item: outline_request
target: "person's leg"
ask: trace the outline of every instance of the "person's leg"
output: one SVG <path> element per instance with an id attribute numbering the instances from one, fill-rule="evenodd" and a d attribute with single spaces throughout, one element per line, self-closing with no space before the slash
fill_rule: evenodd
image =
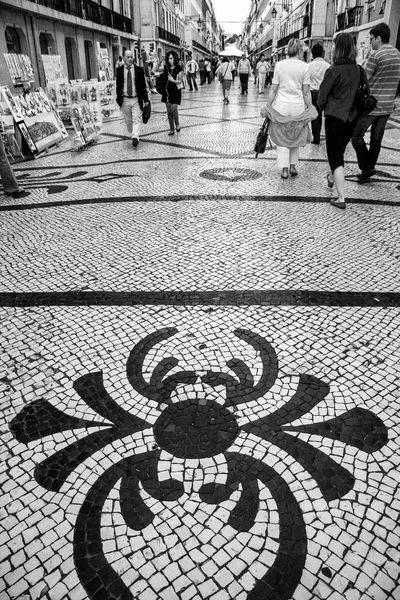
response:
<path id="1" fill-rule="evenodd" d="M 172 106 L 170 103 L 166 103 L 167 113 L 170 129 L 170 134 L 174 133 L 174 119 L 172 111 Z"/>
<path id="2" fill-rule="evenodd" d="M 231 86 L 231 81 L 226 81 L 224 85 L 225 89 L 225 94 L 226 102 L 229 103 L 229 97 Z"/>
<path id="3" fill-rule="evenodd" d="M 293 176 L 297 176 L 297 172 L 296 165 L 299 159 L 299 147 L 295 147 L 297 148 L 290 148 L 289 151 L 289 167 L 290 175 Z"/>
<path id="4" fill-rule="evenodd" d="M 277 166 L 282 170 L 281 177 L 287 180 L 288 176 L 288 173 L 290 161 L 290 152 L 288 148 L 284 147 L 277 146 L 276 151 L 277 149 Z"/>
<path id="5" fill-rule="evenodd" d="M 318 91 L 312 89 L 311 93 L 312 101 L 313 106 L 317 109 L 318 115 L 316 119 L 311 122 L 312 136 L 313 137 L 312 144 L 320 144 L 320 136 L 322 125 L 322 112 L 317 103 Z"/>
<path id="6" fill-rule="evenodd" d="M 11 195 L 23 191 L 19 186 L 8 160 L 1 135 L 0 136 L 0 174 L 3 186 L 4 191 L 6 195 Z"/>
<path id="7" fill-rule="evenodd" d="M 189 88 L 189 91 L 193 91 L 192 79 L 192 75 L 189 71 L 187 74 L 187 80 Z"/>
<path id="8" fill-rule="evenodd" d="M 374 170 L 376 166 L 380 152 L 381 148 L 382 141 L 389 115 L 382 115 L 376 117 L 371 127 L 371 134 L 369 152 L 369 162 L 370 170 Z"/>
<path id="9" fill-rule="evenodd" d="M 358 165 L 362 173 L 368 172 L 372 169 L 370 159 L 368 148 L 364 140 L 364 136 L 367 130 L 374 122 L 377 117 L 375 117 L 368 115 L 359 116 L 351 141 L 357 156 Z"/>
<path id="10" fill-rule="evenodd" d="M 180 129 L 179 119 L 178 106 L 177 104 L 171 104 L 171 110 L 173 117 L 173 122 L 174 120 L 176 130 L 179 131 Z"/>
<path id="11" fill-rule="evenodd" d="M 249 76 L 250 75 L 246 74 L 245 73 L 244 78 L 245 94 L 248 94 L 248 84 Z"/>
<path id="12" fill-rule="evenodd" d="M 132 140 L 136 138 L 139 142 L 140 136 L 140 129 L 142 121 L 142 112 L 140 108 L 139 103 L 137 98 L 133 98 L 128 100 L 132 101 L 131 110 L 131 116 L 132 130 L 131 134 Z"/>
<path id="13" fill-rule="evenodd" d="M 264 89 L 265 80 L 265 76 L 264 74 L 260 74 L 259 76 L 258 89 L 258 93 L 263 93 Z"/>
<path id="14" fill-rule="evenodd" d="M 244 81 L 245 75 L 242 73 L 239 74 L 239 75 L 241 90 L 241 94 L 244 94 L 245 85 Z"/>
<path id="15" fill-rule="evenodd" d="M 195 90 L 197 91 L 198 89 L 196 78 L 196 74 L 192 74 L 192 82 Z"/>
<path id="16" fill-rule="evenodd" d="M 347 145 L 353 135 L 357 122 L 355 119 L 352 123 L 348 122 L 345 123 L 338 118 L 327 116 L 325 122 L 326 140 L 328 159 L 331 171 L 338 196 L 337 200 L 331 200 L 331 204 L 340 208 L 345 208 L 345 189 L 344 164 L 344 153 Z"/>
<path id="17" fill-rule="evenodd" d="M 125 123 L 127 129 L 130 137 L 132 137 L 132 103 L 130 98 L 124 98 L 121 108 Z"/>

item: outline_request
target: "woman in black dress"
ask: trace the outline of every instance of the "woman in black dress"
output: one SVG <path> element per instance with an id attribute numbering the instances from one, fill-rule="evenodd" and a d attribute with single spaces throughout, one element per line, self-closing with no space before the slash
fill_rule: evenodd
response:
<path id="1" fill-rule="evenodd" d="M 182 67 L 179 63 L 179 58 L 176 52 L 170 50 L 166 55 L 166 64 L 164 68 L 164 73 L 160 76 L 162 79 L 160 83 L 159 89 L 161 89 L 162 99 L 160 100 L 166 104 L 167 112 L 170 128 L 169 135 L 174 135 L 175 131 L 175 128 L 178 133 L 180 129 L 178 107 L 181 103 L 181 90 L 183 86 L 183 71 Z"/>

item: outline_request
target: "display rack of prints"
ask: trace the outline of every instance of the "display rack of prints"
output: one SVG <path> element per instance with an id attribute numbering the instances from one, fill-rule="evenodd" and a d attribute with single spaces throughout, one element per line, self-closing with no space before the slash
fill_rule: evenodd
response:
<path id="1" fill-rule="evenodd" d="M 47 96 L 42 88 L 23 96 L 13 96 L 7 87 L 0 88 L 2 110 L 12 117 L 22 138 L 25 142 L 30 154 L 35 155 L 43 151 L 67 138 L 68 134 L 64 126 L 55 106 Z"/>
<path id="2" fill-rule="evenodd" d="M 19 54 L 5 53 L 4 57 L 14 86 L 23 85 L 24 82 L 34 82 L 34 75 L 30 58 L 23 54 Z"/>

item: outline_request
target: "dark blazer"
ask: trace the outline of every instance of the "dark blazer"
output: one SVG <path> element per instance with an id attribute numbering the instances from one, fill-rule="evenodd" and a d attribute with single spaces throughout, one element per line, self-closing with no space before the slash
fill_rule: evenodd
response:
<path id="1" fill-rule="evenodd" d="M 357 115 L 357 111 L 354 104 L 355 97 L 360 77 L 360 70 L 355 61 L 343 61 L 328 68 L 320 87 L 317 101 L 319 106 L 324 112 L 325 116 L 334 116 L 345 122 L 352 121 Z"/>
<path id="2" fill-rule="evenodd" d="M 144 70 L 136 65 L 132 65 L 134 66 L 134 72 L 135 82 L 138 100 L 139 105 L 141 110 L 143 110 L 143 105 L 149 101 L 145 79 Z M 124 99 L 123 95 L 124 77 L 124 71 L 125 65 L 117 68 L 116 71 L 116 98 L 117 104 L 121 107 Z"/>

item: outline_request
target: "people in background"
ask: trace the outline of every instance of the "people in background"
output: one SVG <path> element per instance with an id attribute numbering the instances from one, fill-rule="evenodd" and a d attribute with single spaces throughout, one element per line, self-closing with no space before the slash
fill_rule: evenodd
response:
<path id="1" fill-rule="evenodd" d="M 263 94 L 266 83 L 266 79 L 268 75 L 269 71 L 269 66 L 265 59 L 264 53 L 260 55 L 260 60 L 257 65 L 258 88 L 258 92 L 259 94 Z"/>
<path id="2" fill-rule="evenodd" d="M 224 104 L 229 104 L 229 95 L 232 83 L 233 78 L 232 73 L 232 65 L 228 57 L 224 57 L 221 63 L 216 72 L 216 76 L 222 78 L 221 83 Z"/>
<path id="3" fill-rule="evenodd" d="M 313 137 L 311 144 L 320 145 L 320 140 L 322 125 L 322 111 L 318 105 L 317 100 L 320 86 L 327 70 L 331 66 L 323 58 L 324 51 L 321 44 L 315 44 L 312 48 L 312 52 L 313 60 L 309 63 L 310 81 L 311 95 L 313 106 L 317 109 L 318 116 L 311 124 L 312 135 Z"/>
<path id="4" fill-rule="evenodd" d="M 252 71 L 251 64 L 249 60 L 246 56 L 246 54 L 242 54 L 242 58 L 240 60 L 238 64 L 238 71 L 241 84 L 241 95 L 248 94 L 248 82 Z"/>
<path id="5" fill-rule="evenodd" d="M 352 137 L 356 126 L 358 115 L 355 105 L 355 98 L 359 81 L 359 72 L 362 67 L 358 66 L 356 62 L 357 51 L 351 34 L 344 32 L 339 34 L 335 40 L 335 45 L 333 55 L 333 64 L 327 71 L 321 84 L 317 102 L 324 112 L 327 155 L 331 173 L 327 173 L 327 184 L 331 189 L 335 184 L 338 197 L 329 202 L 334 206 L 341 209 L 346 209 L 344 167 L 344 154 L 347 146 Z"/>
<path id="6" fill-rule="evenodd" d="M 389 44 L 390 38 L 390 27 L 385 23 L 381 23 L 370 29 L 370 40 L 372 51 L 365 64 L 365 69 L 369 82 L 371 93 L 378 101 L 376 108 L 370 113 L 359 117 L 352 139 L 352 144 L 356 152 L 358 164 L 361 171 L 357 183 L 362 184 L 370 182 L 370 178 L 376 173 L 375 169 L 381 149 L 381 145 L 387 122 L 391 113 L 394 109 L 394 103 L 400 80 L 400 54 L 398 50 Z M 369 148 L 365 143 L 364 136 L 369 127 L 371 127 Z"/>
<path id="7" fill-rule="evenodd" d="M 191 57 L 188 61 L 186 65 L 186 72 L 187 80 L 190 92 L 191 91 L 193 91 L 193 87 L 197 92 L 198 88 L 196 78 L 199 70 L 199 66 L 197 62 Z"/>

